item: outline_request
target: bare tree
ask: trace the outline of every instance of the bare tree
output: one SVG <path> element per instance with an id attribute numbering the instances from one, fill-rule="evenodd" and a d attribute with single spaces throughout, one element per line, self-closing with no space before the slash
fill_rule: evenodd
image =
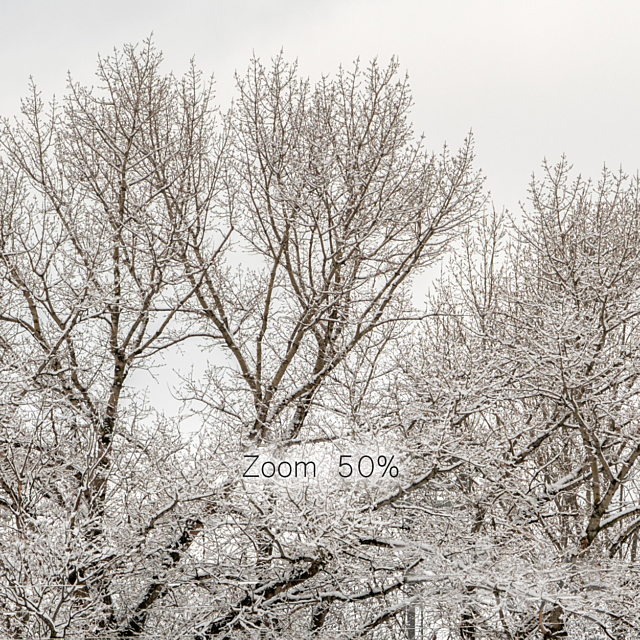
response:
<path id="1" fill-rule="evenodd" d="M 282 457 L 289 452 L 312 451 L 330 457 L 379 434 L 392 444 L 400 441 L 402 424 L 395 418 L 403 401 L 393 389 L 397 365 L 389 347 L 401 345 L 406 323 L 417 316 L 408 301 L 410 276 L 440 257 L 461 226 L 482 207 L 481 180 L 473 173 L 470 141 L 456 154 L 428 155 L 406 119 L 411 103 L 407 82 L 397 80 L 397 64 L 342 71 L 312 87 L 279 57 L 269 71 L 254 60 L 246 77 L 238 81 L 239 98 L 225 118 L 216 118 L 211 89 L 193 67 L 182 80 L 159 73 L 160 56 L 148 42 L 141 48 L 128 47 L 98 63 L 99 88 L 91 90 L 71 82 L 64 103 L 45 109 L 35 88 L 23 104 L 23 120 L 3 125 L 0 182 L 0 353 L 2 406 L 0 425 L 0 602 L 4 635 L 17 638 L 243 637 L 247 635 L 388 636 L 416 595 L 403 595 L 416 562 L 380 536 L 397 526 L 396 502 L 424 487 L 435 474 L 426 460 L 413 460 L 394 484 L 344 486 L 326 463 L 321 482 L 244 482 L 244 455 Z M 207 353 L 208 370 L 201 380 L 188 380 L 183 392 L 204 426 L 191 440 L 180 430 L 180 420 L 152 411 L 131 382 L 137 372 L 154 367 L 160 354 L 190 339 Z M 255 257 L 249 267 L 236 264 L 247 251 Z"/>
<path id="2" fill-rule="evenodd" d="M 72 83 L 62 107 L 54 104 L 46 111 L 34 86 L 23 104 L 23 120 L 12 126 L 6 122 L 2 134 L 1 266 L 2 432 L 0 453 L 3 523 L 1 563 L 3 634 L 21 638 L 93 633 L 119 624 L 123 613 L 152 600 L 158 591 L 146 558 L 157 547 L 155 564 L 168 570 L 191 543 L 197 527 L 176 516 L 170 525 L 179 529 L 154 538 L 158 517 L 176 507 L 187 488 L 176 485 L 184 474 L 180 452 L 184 447 L 175 420 L 151 422 L 128 384 L 134 371 L 149 365 L 150 357 L 186 338 L 185 326 L 177 328 L 176 315 L 195 292 L 183 270 L 179 250 L 198 221 L 186 211 L 178 217 L 164 205 L 162 186 L 155 180 L 159 167 L 181 188 L 185 201 L 196 200 L 205 208 L 213 196 L 215 167 L 209 156 L 214 143 L 209 90 L 194 70 L 181 81 L 158 74 L 159 56 L 149 43 L 139 51 L 129 48 L 99 62 L 100 95 Z M 150 577 L 127 584 L 143 570 Z M 172 548 L 175 535 L 184 541 L 180 548 Z"/>
<path id="3" fill-rule="evenodd" d="M 428 418 L 446 415 L 440 407 L 448 406 L 450 418 L 442 441 L 460 464 L 450 481 L 430 485 L 446 497 L 446 508 L 427 526 L 428 540 L 436 538 L 444 558 L 439 573 L 457 578 L 448 593 L 450 620 L 446 628 L 464 638 L 635 638 L 638 629 L 636 560 L 638 517 L 637 467 L 638 447 L 637 380 L 639 368 L 637 332 L 639 268 L 638 183 L 605 171 L 599 184 L 569 179 L 569 168 L 564 160 L 556 167 L 544 166 L 544 180 L 532 182 L 531 209 L 524 212 L 524 221 L 509 234 L 500 216 L 485 216 L 466 236 L 451 278 L 444 278 L 424 329 L 422 366 L 410 369 L 416 384 L 419 434 L 416 448 L 434 438 Z M 423 597 L 433 597 L 436 578 L 423 577 Z M 433 562 L 434 550 L 416 548 L 413 559 Z M 441 611 L 432 612 L 434 624 L 445 619 Z"/>
<path id="4" fill-rule="evenodd" d="M 413 271 L 435 261 L 461 224 L 481 203 L 478 178 L 470 173 L 471 149 L 469 142 L 457 157 L 435 157 L 424 152 L 421 140 L 414 141 L 407 115 L 411 102 L 407 83 L 396 81 L 397 62 L 382 70 L 375 63 L 366 71 L 340 72 L 334 81 L 324 80 L 313 89 L 298 77 L 296 68 L 277 58 L 270 72 L 254 60 L 246 77 L 238 80 L 239 97 L 229 116 L 231 216 L 248 252 L 255 256 L 256 268 L 238 273 L 235 280 L 207 271 L 197 297 L 203 319 L 227 350 L 242 378 L 243 412 L 237 424 L 256 445 L 267 439 L 286 442 L 299 437 L 312 406 L 322 404 L 320 389 L 351 353 L 374 334 L 378 338 L 391 325 L 410 316 L 405 286 Z M 185 257 L 191 273 L 205 272 L 209 254 L 195 244 Z M 227 407 L 230 388 L 221 391 Z"/>

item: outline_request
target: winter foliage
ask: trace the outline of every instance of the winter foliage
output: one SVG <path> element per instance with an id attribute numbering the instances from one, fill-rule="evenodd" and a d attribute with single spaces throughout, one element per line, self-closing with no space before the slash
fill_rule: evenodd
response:
<path id="1" fill-rule="evenodd" d="M 193 66 L 181 79 L 161 72 L 161 56 L 149 41 L 99 60 L 95 89 L 70 82 L 63 103 L 44 105 L 35 86 L 23 102 L 22 118 L 2 124 L 0 143 L 0 637 L 89 639 L 398 638 L 490 640 L 636 638 L 640 632 L 638 560 L 640 421 L 639 383 L 640 219 L 638 182 L 605 170 L 598 184 L 574 177 L 565 159 L 533 179 L 528 202 L 514 219 L 489 208 L 469 138 L 457 152 L 429 153 L 408 120 L 412 95 L 395 62 L 343 69 L 313 85 L 280 56 L 268 67 L 253 59 L 227 113 L 214 106 L 213 86 Z M 145 370 L 160 376 L 182 348 L 198 364 L 173 389 L 182 406 L 173 416 L 148 402 L 134 381 Z M 439 270 L 424 310 L 412 303 L 411 281 L 428 267 Z"/>

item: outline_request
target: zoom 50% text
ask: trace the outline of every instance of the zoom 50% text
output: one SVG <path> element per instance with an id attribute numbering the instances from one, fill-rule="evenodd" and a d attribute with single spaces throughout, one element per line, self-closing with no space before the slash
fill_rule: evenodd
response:
<path id="1" fill-rule="evenodd" d="M 259 461 L 260 455 L 244 455 L 247 465 L 243 473 L 243 478 L 316 478 L 317 467 L 315 462 L 310 460 L 305 461 L 297 460 L 276 462 L 269 460 Z M 348 478 L 354 475 L 364 478 L 370 478 L 376 470 L 382 470 L 381 477 L 387 476 L 394 478 L 398 476 L 399 471 L 397 466 L 392 464 L 394 458 L 393 454 L 389 459 L 385 455 L 376 456 L 363 455 L 359 457 L 351 455 L 340 455 L 338 467 L 338 474 L 343 478 Z"/>

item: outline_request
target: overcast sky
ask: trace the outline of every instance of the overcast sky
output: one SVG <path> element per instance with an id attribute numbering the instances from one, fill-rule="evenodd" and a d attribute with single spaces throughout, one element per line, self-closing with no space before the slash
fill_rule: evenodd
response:
<path id="1" fill-rule="evenodd" d="M 283 48 L 287 58 L 298 58 L 302 72 L 313 79 L 359 57 L 366 62 L 377 55 L 384 63 L 394 54 L 409 74 L 415 100 L 413 119 L 417 131 L 426 133 L 427 147 L 437 151 L 445 141 L 456 148 L 472 128 L 476 142 L 477 164 L 484 171 L 496 207 L 515 208 L 526 196 L 531 172 L 538 169 L 544 157 L 555 163 L 563 152 L 583 175 L 597 175 L 604 164 L 634 174 L 640 167 L 640 35 L 640 1 L 541 0 L 385 0 L 184 0 L 180 2 L 161 0 L 0 0 L 0 115 L 15 116 L 31 75 L 47 97 L 64 94 L 67 70 L 78 80 L 92 84 L 97 54 L 108 54 L 114 47 L 143 40 L 153 32 L 157 47 L 165 52 L 166 69 L 182 73 L 192 55 L 205 74 L 215 74 L 220 104 L 227 105 L 233 93 L 233 73 L 245 70 L 252 52 L 266 61 Z"/>
<path id="2" fill-rule="evenodd" d="M 76 80 L 92 84 L 98 53 L 105 55 L 125 43 L 139 43 L 153 32 L 156 46 L 164 51 L 166 70 L 182 74 L 192 56 L 205 74 L 215 74 L 220 105 L 227 106 L 234 92 L 234 71 L 244 71 L 253 52 L 266 61 L 283 49 L 287 58 L 298 59 L 302 72 L 314 79 L 360 57 L 365 62 L 376 56 L 384 63 L 395 54 L 409 76 L 415 100 L 413 119 L 416 131 L 425 133 L 428 148 L 438 151 L 445 142 L 456 148 L 472 128 L 475 137 L 477 165 L 485 173 L 495 206 L 517 210 L 519 201 L 526 199 L 531 173 L 539 168 L 543 158 L 556 163 L 563 152 L 584 176 L 597 176 L 604 165 L 634 174 L 640 169 L 640 35 L 640 1 L 545 0 L 313 0 L 184 0 L 180 3 L 157 0 L 0 0 L 0 115 L 15 116 L 31 75 L 47 99 L 64 94 L 68 70 Z M 175 379 L 167 376 L 149 389 L 155 405 L 175 411 L 165 390 Z M 186 353 L 181 365 L 173 354 L 171 364 L 186 369 L 194 361 Z M 423 297 L 427 279 L 415 284 L 416 301 Z"/>

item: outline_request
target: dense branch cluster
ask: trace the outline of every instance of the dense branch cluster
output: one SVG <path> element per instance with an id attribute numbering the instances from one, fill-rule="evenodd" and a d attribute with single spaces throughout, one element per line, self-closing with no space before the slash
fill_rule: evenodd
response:
<path id="1" fill-rule="evenodd" d="M 224 115 L 213 106 L 212 87 L 193 66 L 182 79 L 160 73 L 161 54 L 149 42 L 100 60 L 96 90 L 70 82 L 63 104 L 43 105 L 35 86 L 23 103 L 23 118 L 2 124 L 0 145 L 0 638 L 183 638 L 418 638 L 444 639 L 633 638 L 639 633 L 637 556 L 640 504 L 636 483 L 640 452 L 638 302 L 640 279 L 639 184 L 605 172 L 599 184 L 570 180 L 567 162 L 545 167 L 519 222 L 488 211 L 470 140 L 456 153 L 428 154 L 407 121 L 412 96 L 396 65 L 355 67 L 312 85 L 279 56 L 268 69 L 255 59 L 237 83 L 237 99 Z M 138 380 L 182 350 L 194 363 L 173 390 L 185 407 L 173 416 L 146 401 Z M 411 278 L 440 262 L 442 269 L 422 315 L 412 305 Z M 371 459 L 373 473 L 341 477 L 337 463 Z M 393 455 L 398 473 L 383 473 L 376 463 Z M 247 460 L 259 460 L 258 473 L 247 473 Z"/>

